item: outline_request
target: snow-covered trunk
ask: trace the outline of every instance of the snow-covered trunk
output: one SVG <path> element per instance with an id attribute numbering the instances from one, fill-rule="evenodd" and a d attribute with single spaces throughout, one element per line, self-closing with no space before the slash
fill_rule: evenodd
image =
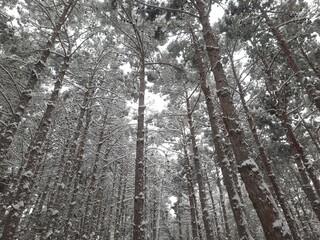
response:
<path id="1" fill-rule="evenodd" d="M 14 196 L 11 200 L 14 205 L 20 202 L 23 202 L 25 207 L 28 202 L 29 202 L 30 198 L 30 193 L 34 186 L 34 181 L 37 177 L 36 170 L 37 165 L 43 155 L 43 147 L 46 141 L 47 136 L 51 123 L 51 119 L 55 108 L 55 104 L 57 101 L 59 92 L 62 86 L 62 82 L 69 65 L 69 57 L 65 57 L 62 65 L 59 72 L 58 77 L 46 109 L 44 113 L 32 140 L 29 146 L 25 155 L 25 161 L 24 166 L 22 166 L 20 179 L 17 183 L 17 190 Z M 11 208 L 9 213 L 4 221 L 4 225 L 3 236 L 7 236 L 9 240 L 13 237 L 16 230 L 19 224 L 22 212 L 24 210 L 23 206 L 19 209 Z M 8 230 L 11 234 L 7 233 Z"/>
<path id="2" fill-rule="evenodd" d="M 225 201 L 224 195 L 224 191 L 222 187 L 221 180 L 218 169 L 216 169 L 216 175 L 217 179 L 216 182 L 219 192 L 219 202 L 221 207 L 222 215 L 221 213 L 223 224 L 224 222 L 225 230 L 225 238 L 229 240 L 231 240 L 232 239 L 231 234 L 231 232 L 229 224 L 229 219 L 227 213 Z"/>
<path id="3" fill-rule="evenodd" d="M 145 99 L 145 64 L 144 53 L 141 48 L 141 53 L 140 60 L 139 83 L 138 117 L 137 132 L 136 149 L 135 172 L 135 179 L 134 202 L 134 219 L 133 236 L 133 240 L 144 240 L 143 214 L 144 204 L 144 190 L 145 192 L 144 185 L 145 185 L 144 180 L 144 161 L 145 163 L 144 154 L 144 140 L 145 134 L 144 129 Z"/>
<path id="4" fill-rule="evenodd" d="M 213 240 L 214 236 L 213 235 L 213 231 L 211 227 L 212 223 L 211 224 L 211 219 L 209 215 L 206 200 L 206 192 L 205 185 L 203 180 L 203 176 L 201 163 L 200 160 L 200 156 L 196 140 L 195 131 L 195 129 L 193 123 L 193 119 L 190 101 L 190 97 L 186 96 L 187 115 L 190 132 L 191 144 L 192 142 L 193 158 L 194 164 L 196 177 L 198 185 L 198 189 L 200 201 L 200 206 L 201 206 L 203 222 L 206 234 L 206 239 L 209 240 Z"/>
<path id="5" fill-rule="evenodd" d="M 92 168 L 92 171 L 89 177 L 89 182 L 87 188 L 87 195 L 86 197 L 84 215 L 82 221 L 80 225 L 80 233 L 86 234 L 86 231 L 88 231 L 89 219 L 91 222 L 92 213 L 92 209 L 93 205 L 92 200 L 93 194 L 97 187 L 97 176 L 98 166 L 100 161 L 101 155 L 101 150 L 104 143 L 105 137 L 105 131 L 107 123 L 108 115 L 108 111 L 106 111 L 103 117 L 103 122 L 100 130 L 99 133 L 98 143 L 96 148 L 94 160 Z"/>
<path id="6" fill-rule="evenodd" d="M 176 206 L 177 206 L 177 210 L 176 214 L 178 223 L 178 240 L 183 240 L 183 235 L 182 222 L 182 218 L 183 210 L 181 205 L 182 201 L 181 202 L 182 198 L 182 194 L 181 189 L 179 189 L 179 193 L 178 194 Z"/>
<path id="7" fill-rule="evenodd" d="M 123 194 L 125 191 L 125 185 L 126 173 L 124 160 L 122 160 L 122 161 L 119 174 L 120 180 L 119 178 L 119 183 L 117 195 L 116 204 L 116 210 L 114 224 L 114 240 L 119 240 L 119 239 L 121 235 L 120 230 L 121 232 L 121 220 L 123 211 L 122 210 L 122 206 L 123 206 L 122 202 L 123 198 Z"/>
<path id="8" fill-rule="evenodd" d="M 204 170 L 205 181 L 208 187 L 209 194 L 213 209 L 213 213 L 215 228 L 216 226 L 217 236 L 217 240 L 222 240 L 222 231 L 221 226 L 218 219 L 218 213 L 217 215 L 218 209 L 217 204 L 215 200 L 214 199 L 212 188 L 209 180 L 208 175 L 206 170 Z"/>
<path id="9" fill-rule="evenodd" d="M 79 218 L 74 218 L 76 206 L 79 202 L 77 198 L 80 187 L 80 183 L 82 175 L 83 162 L 85 146 L 90 126 L 92 114 L 91 110 L 89 109 L 90 103 L 86 108 L 86 112 L 85 125 L 81 136 L 79 142 L 78 150 L 76 155 L 72 162 L 73 162 L 73 166 L 72 171 L 74 174 L 73 183 L 73 187 L 71 191 L 71 199 L 69 203 L 67 208 L 67 212 L 65 220 L 65 224 L 63 228 L 63 236 L 66 237 L 70 235 L 72 236 L 72 233 L 75 227 L 79 225 Z"/>
<path id="10" fill-rule="evenodd" d="M 163 184 L 163 177 L 160 181 L 159 187 L 158 188 L 159 190 L 157 202 L 157 207 L 155 219 L 156 219 L 155 228 L 155 240 L 160 240 L 160 234 L 161 228 L 160 230 L 161 222 L 161 210 L 162 204 L 161 206 L 162 200 Z"/>
<path id="11" fill-rule="evenodd" d="M 234 153 L 241 177 L 246 187 L 250 199 L 256 211 L 259 218 L 267 240 L 284 239 L 292 239 L 290 232 L 286 231 L 287 227 L 281 220 L 281 216 L 272 195 L 266 185 L 259 169 L 255 162 L 250 157 L 244 134 L 237 121 L 237 117 L 229 85 L 220 59 L 221 59 L 218 41 L 211 28 L 203 0 L 195 0 L 195 5 L 199 15 L 199 21 L 202 27 L 202 31 L 206 46 L 206 50 L 208 54 L 211 68 L 213 73 L 220 105 L 223 115 L 223 121 L 227 130 L 232 149 Z"/>
<path id="12" fill-rule="evenodd" d="M 250 129 L 254 140 L 258 148 L 260 158 L 267 176 L 267 179 L 271 185 L 271 188 L 283 211 L 284 215 L 289 227 L 292 234 L 293 239 L 297 240 L 301 239 L 300 235 L 298 231 L 298 227 L 295 220 L 290 212 L 289 207 L 287 203 L 283 193 L 280 188 L 275 175 L 273 171 L 271 162 L 259 137 L 257 131 L 252 115 L 247 105 L 244 92 L 234 65 L 234 62 L 232 56 L 230 56 L 231 64 L 233 75 L 237 85 L 242 106 L 245 112 Z"/>
<path id="13" fill-rule="evenodd" d="M 313 71 L 314 73 L 318 78 L 320 81 L 320 71 L 319 67 L 315 65 L 315 63 L 310 59 L 308 55 L 305 51 L 301 45 L 300 45 L 299 49 L 306 61 L 310 67 Z"/>
<path id="14" fill-rule="evenodd" d="M 25 230 L 27 234 L 21 235 L 20 234 L 21 238 L 28 236 L 28 239 L 38 239 L 42 232 L 43 231 L 45 231 L 47 222 L 43 220 L 47 217 L 45 216 L 46 214 L 44 210 L 43 210 L 45 205 L 47 204 L 47 198 L 49 193 L 48 189 L 50 189 L 51 181 L 52 181 L 51 176 L 49 176 L 43 190 L 39 196 L 35 204 L 34 205 L 35 208 L 28 218 L 29 222 L 25 225 L 28 226 L 32 226 L 33 231 L 30 231 L 28 228 Z"/>
<path id="15" fill-rule="evenodd" d="M 318 110 L 320 110 L 320 95 L 319 90 L 318 92 L 315 86 L 315 85 L 308 81 L 308 80 L 304 75 L 304 73 L 298 63 L 293 53 L 284 37 L 282 35 L 278 27 L 274 25 L 274 24 L 263 7 L 261 7 L 259 2 L 255 4 L 259 9 L 263 18 L 273 34 L 276 39 L 281 50 L 286 60 L 288 65 L 294 73 L 295 75 L 296 80 L 301 84 L 306 91 L 310 101 L 315 105 Z"/>
<path id="16" fill-rule="evenodd" d="M 44 229 L 42 230 L 40 235 L 39 240 L 43 240 L 47 238 L 47 234 L 51 235 L 54 234 L 55 227 L 57 224 L 59 217 L 59 206 L 60 202 L 57 200 L 60 195 L 60 190 L 61 192 L 63 187 L 61 184 L 60 180 L 63 169 L 64 162 L 66 158 L 66 153 L 70 143 L 70 141 L 66 141 L 63 145 L 62 153 L 59 162 L 58 170 L 57 170 L 55 178 L 55 181 L 53 181 L 53 186 L 52 184 L 51 189 L 54 189 L 51 194 L 47 202 L 46 214 L 46 218 L 45 219 L 46 225 Z"/>
<path id="17" fill-rule="evenodd" d="M 293 205 L 296 213 L 299 219 L 303 230 L 305 234 L 304 237 L 307 239 L 317 240 L 320 236 L 314 228 L 314 227 L 311 220 L 310 222 L 310 214 L 308 214 L 305 208 L 305 204 L 303 203 L 302 202 L 300 197 L 299 194 L 295 196 L 294 196 L 290 196 L 292 200 L 295 197 L 298 199 L 295 201 L 293 201 Z"/>
<path id="18" fill-rule="evenodd" d="M 193 184 L 190 162 L 187 150 L 186 148 L 187 148 L 186 144 L 183 145 L 184 157 L 184 167 L 186 174 L 187 185 L 189 201 L 190 208 L 191 222 L 191 227 L 192 235 L 193 239 L 199 239 L 198 233 L 197 214 L 197 205 L 195 196 L 195 192 Z"/>
<path id="19" fill-rule="evenodd" d="M 320 220 L 320 184 L 314 168 L 311 163 L 307 158 L 303 147 L 300 143 L 296 137 L 288 116 L 286 111 L 286 107 L 282 96 L 276 85 L 276 80 L 272 76 L 271 68 L 267 68 L 267 63 L 265 59 L 261 58 L 265 68 L 265 73 L 267 74 L 266 83 L 267 87 L 269 90 L 273 100 L 273 102 L 280 120 L 282 127 L 287 131 L 285 131 L 287 139 L 290 144 L 290 148 L 295 155 L 294 158 L 298 168 L 299 173 L 302 183 L 302 188 L 306 195 L 318 219 Z M 314 185 L 312 187 L 310 179 Z"/>
<path id="20" fill-rule="evenodd" d="M 113 175 L 112 188 L 110 192 L 111 193 L 107 195 L 107 205 L 103 210 L 101 215 L 98 219 L 100 220 L 96 223 L 101 223 L 99 229 L 99 235 L 102 236 L 102 239 L 110 239 L 111 237 L 111 230 L 113 219 L 114 198 L 113 196 L 114 196 L 116 189 L 116 182 L 118 171 L 117 173 L 117 168 L 116 166 Z M 103 193 L 102 189 L 100 190 L 98 195 L 99 195 L 98 199 L 102 200 Z M 104 204 L 103 201 L 100 201 L 100 204 Z"/>
<path id="21" fill-rule="evenodd" d="M 36 85 L 39 81 L 39 75 L 43 70 L 45 68 L 45 64 L 50 54 L 50 50 L 54 45 L 60 33 L 60 31 L 68 16 L 77 2 L 77 0 L 70 0 L 66 2 L 66 3 L 62 12 L 54 26 L 53 31 L 51 35 L 43 49 L 44 49 L 41 53 L 39 58 L 35 64 L 34 68 L 32 69 L 26 86 L 24 90 L 22 91 L 18 101 L 17 107 L 15 109 L 14 113 L 6 123 L 6 124 L 0 131 L 0 164 L 2 165 L 5 159 L 8 150 L 12 142 L 19 125 L 27 107 L 32 97 L 32 93 Z M 9 237 L 6 239 L 11 239 L 12 236 L 7 235 L 4 237 Z M 6 234 L 8 233 L 5 231 Z"/>
<path id="22" fill-rule="evenodd" d="M 230 203 L 237 226 L 239 237 L 241 239 L 251 239 L 252 237 L 249 231 L 244 209 L 242 204 L 238 193 L 238 189 L 235 183 L 233 175 L 235 175 L 232 170 L 227 156 L 225 156 L 222 145 L 219 132 L 219 127 L 217 123 L 217 118 L 214 113 L 215 111 L 210 89 L 208 85 L 205 67 L 202 58 L 200 49 L 195 35 L 192 32 L 193 38 L 193 43 L 196 56 L 196 61 L 199 74 L 199 78 L 202 91 L 205 97 L 206 106 L 209 117 L 212 136 L 213 143 L 215 150 L 217 163 L 218 163 L 222 171 L 223 176 L 223 180 L 230 200 Z M 190 126 L 191 136 L 193 131 Z M 190 121 L 190 117 L 188 112 L 189 121 Z"/>
<path id="23" fill-rule="evenodd" d="M 126 206 L 125 204 L 127 187 L 128 179 L 128 170 L 126 167 L 125 172 L 125 176 L 124 180 L 121 200 L 120 211 L 120 219 L 119 228 L 120 236 L 119 236 L 121 240 L 125 238 L 126 234 L 126 213 L 125 215 Z"/>

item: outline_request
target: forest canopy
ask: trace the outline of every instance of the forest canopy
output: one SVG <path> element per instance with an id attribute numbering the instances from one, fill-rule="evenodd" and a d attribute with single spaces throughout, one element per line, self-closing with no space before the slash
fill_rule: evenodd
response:
<path id="1" fill-rule="evenodd" d="M 237 240 L 320 239 L 320 2 L 316 0 L 110 0 L 2 0 L 0 7 L 0 240 L 53 239 L 132 240 Z"/>

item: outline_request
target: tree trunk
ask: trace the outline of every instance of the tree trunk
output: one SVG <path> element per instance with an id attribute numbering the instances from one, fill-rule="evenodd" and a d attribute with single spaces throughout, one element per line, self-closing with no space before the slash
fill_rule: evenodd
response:
<path id="1" fill-rule="evenodd" d="M 259 3 L 255 3 L 255 4 L 259 9 L 266 23 L 275 37 L 280 47 L 289 67 L 291 68 L 294 73 L 297 80 L 304 88 L 306 91 L 310 101 L 315 105 L 318 110 L 320 110 L 320 95 L 317 90 L 314 84 L 310 83 L 306 77 L 304 77 L 304 73 L 298 63 L 294 56 L 294 55 L 287 42 L 282 35 L 278 28 L 274 25 L 272 21 L 267 14 L 265 10 L 261 7 Z"/>
<path id="2" fill-rule="evenodd" d="M 143 210 L 144 206 L 144 145 L 144 122 L 145 100 L 145 72 L 144 53 L 141 53 L 140 65 L 139 80 L 139 89 L 138 114 L 137 137 L 136 149 L 135 172 L 135 180 L 134 203 L 134 219 L 133 240 L 144 240 Z"/>
<path id="3" fill-rule="evenodd" d="M 250 129 L 254 140 L 258 149 L 263 166 L 268 178 L 267 178 L 271 184 L 271 190 L 273 190 L 274 194 L 280 205 L 283 211 L 284 215 L 289 227 L 292 234 L 293 239 L 300 240 L 301 238 L 298 231 L 298 227 L 295 220 L 291 214 L 288 206 L 282 191 L 279 186 L 275 175 L 273 171 L 270 159 L 268 157 L 262 142 L 261 142 L 257 132 L 256 127 L 254 122 L 250 111 L 245 100 L 245 97 L 243 89 L 241 85 L 240 80 L 236 71 L 232 55 L 230 55 L 231 64 L 232 70 L 236 83 L 238 87 L 241 103 L 245 112 Z"/>
<path id="4" fill-rule="evenodd" d="M 184 158 L 184 168 L 186 172 L 187 185 L 189 201 L 190 206 L 191 222 L 192 239 L 199 239 L 198 231 L 197 216 L 197 210 L 195 194 L 192 178 L 191 169 L 189 158 L 186 147 L 188 146 L 184 145 L 183 144 Z"/>
<path id="5" fill-rule="evenodd" d="M 107 123 L 108 113 L 108 111 L 106 111 L 103 117 L 103 121 L 102 126 L 99 132 L 99 136 L 98 143 L 96 148 L 94 162 L 92 168 L 92 172 L 91 172 L 88 185 L 87 190 L 88 191 L 85 203 L 84 217 L 81 224 L 80 230 L 80 234 L 81 232 L 85 234 L 88 229 L 88 219 L 91 219 L 92 215 L 92 212 L 89 212 L 93 206 L 92 200 L 93 194 L 93 193 L 96 189 L 97 175 L 98 165 L 100 161 L 101 150 L 104 143 L 105 137 L 105 131 Z"/>
<path id="6" fill-rule="evenodd" d="M 39 58 L 31 72 L 26 88 L 22 91 L 16 108 L 14 113 L 11 117 L 7 122 L 6 126 L 0 130 L 0 164 L 3 164 L 6 154 L 12 142 L 19 125 L 24 114 L 26 108 L 30 101 L 32 97 L 32 92 L 39 81 L 39 75 L 43 70 L 45 68 L 45 64 L 50 54 L 50 50 L 54 45 L 60 33 L 62 27 L 73 8 L 77 2 L 77 0 L 69 0 L 64 6 L 64 8 L 55 25 L 53 28 L 53 31 L 49 39 L 43 49 Z M 12 238 L 12 236 L 6 236 L 8 240 Z"/>
<path id="7" fill-rule="evenodd" d="M 202 25 L 203 36 L 206 44 L 206 49 L 208 54 L 212 72 L 213 72 L 220 104 L 223 115 L 223 121 L 228 132 L 231 144 L 239 169 L 241 177 L 246 187 L 250 200 L 251 200 L 259 218 L 267 240 L 284 239 L 292 239 L 291 234 L 286 231 L 285 223 L 281 220 L 280 213 L 275 203 L 271 194 L 268 189 L 256 164 L 252 158 L 250 158 L 248 149 L 242 129 L 236 119 L 237 119 L 236 113 L 231 94 L 224 70 L 220 61 L 221 58 L 218 41 L 216 37 L 213 33 L 206 12 L 205 5 L 202 0 L 195 0 L 195 4 L 198 11 L 200 24 Z"/>
<path id="8" fill-rule="evenodd" d="M 271 69 L 267 68 L 267 63 L 262 57 L 261 59 L 264 65 L 267 76 L 266 84 L 273 99 L 274 107 L 275 105 L 282 126 L 286 131 L 286 135 L 292 151 L 295 155 L 295 163 L 297 164 L 300 175 L 302 182 L 302 188 L 306 195 L 318 219 L 320 220 L 320 204 L 319 197 L 320 185 L 311 162 L 307 160 L 304 150 L 302 146 L 297 139 L 295 135 L 291 124 L 290 123 L 281 94 L 275 85 L 275 79 L 273 79 Z M 316 191 L 314 191 L 313 187 L 310 183 L 309 176 L 314 185 Z"/>
<path id="9" fill-rule="evenodd" d="M 26 162 L 22 168 L 21 177 L 18 183 L 17 191 L 13 200 L 14 204 L 7 216 L 4 223 L 4 228 L 2 236 L 3 239 L 12 239 L 15 233 L 20 221 L 21 215 L 30 198 L 30 193 L 34 185 L 34 181 L 36 177 L 35 169 L 42 155 L 43 146 L 46 140 L 49 129 L 51 122 L 52 115 L 55 108 L 55 104 L 58 100 L 59 92 L 62 86 L 62 82 L 69 65 L 69 57 L 65 56 L 64 60 L 59 73 L 58 78 L 54 86 L 54 89 L 52 93 L 46 109 L 43 115 L 30 146 L 29 146 L 25 155 Z M 19 204 L 19 208 L 13 207 L 18 205 Z"/>
<path id="10" fill-rule="evenodd" d="M 196 56 L 196 62 L 200 77 L 200 82 L 202 91 L 205 97 L 206 104 L 210 122 L 212 137 L 213 142 L 215 150 L 217 162 L 221 168 L 223 176 L 223 180 L 227 190 L 230 201 L 231 206 L 237 226 L 238 231 L 240 239 L 253 239 L 249 231 L 244 209 L 237 191 L 237 187 L 235 184 L 233 177 L 234 174 L 232 170 L 227 156 L 225 156 L 221 142 L 219 130 L 214 112 L 214 106 L 212 101 L 210 89 L 207 83 L 206 74 L 204 64 L 202 60 L 201 53 L 197 40 L 195 36 L 192 31 L 194 44 L 194 48 Z M 195 132 L 190 130 L 192 137 L 192 132 Z"/>
<path id="11" fill-rule="evenodd" d="M 89 108 L 90 104 L 89 106 L 85 107 L 86 114 L 85 125 L 83 131 L 81 138 L 80 136 L 78 151 L 73 161 L 72 161 L 74 166 L 73 167 L 72 171 L 74 174 L 73 184 L 73 188 L 71 192 L 71 199 L 68 205 L 66 218 L 65 220 L 65 224 L 63 228 L 63 236 L 67 238 L 70 234 L 70 229 L 72 229 L 79 224 L 78 222 L 79 220 L 76 216 L 75 212 L 76 206 L 79 201 L 77 201 L 77 198 L 80 187 L 80 182 L 81 180 L 83 163 L 84 151 L 86 140 L 88 133 L 91 121 L 91 118 L 92 114 L 90 109 Z"/>
<path id="12" fill-rule="evenodd" d="M 213 208 L 213 213 L 215 222 L 215 226 L 217 231 L 217 240 L 222 240 L 222 234 L 221 227 L 218 220 L 217 209 L 217 204 L 215 200 L 214 199 L 212 190 L 209 179 L 207 173 L 207 171 L 205 171 L 205 180 L 208 186 L 209 193 Z M 230 237 L 231 239 L 231 236 Z"/>
<path id="13" fill-rule="evenodd" d="M 190 136 L 192 144 L 193 156 L 194 163 L 197 182 L 198 183 L 198 187 L 200 202 L 202 213 L 203 222 L 206 234 L 206 236 L 207 240 L 213 240 L 213 231 L 211 227 L 211 222 L 207 207 L 206 198 L 206 194 L 205 185 L 203 181 L 202 166 L 201 168 L 200 156 L 196 141 L 195 130 L 193 124 L 192 110 L 191 109 L 190 98 L 191 97 L 186 95 L 187 115 L 190 132 Z"/>

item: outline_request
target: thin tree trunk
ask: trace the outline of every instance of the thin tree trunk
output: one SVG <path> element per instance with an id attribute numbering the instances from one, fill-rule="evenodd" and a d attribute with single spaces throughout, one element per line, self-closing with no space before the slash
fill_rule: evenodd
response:
<path id="1" fill-rule="evenodd" d="M 205 173 L 205 179 L 208 186 L 209 193 L 213 208 L 213 212 L 215 225 L 217 232 L 217 240 L 222 240 L 222 234 L 221 227 L 218 221 L 217 208 L 217 204 L 214 199 L 212 190 L 208 176 L 206 169 L 205 171 L 204 169 Z"/>
<path id="2" fill-rule="evenodd" d="M 178 238 L 179 240 L 183 240 L 182 218 L 182 216 L 183 210 L 181 204 L 182 206 L 182 192 L 180 188 L 179 191 L 176 204 L 177 208 L 177 214 L 176 212 L 178 224 Z"/>
<path id="3" fill-rule="evenodd" d="M 225 231 L 226 239 L 230 240 L 232 239 L 231 235 L 231 231 L 230 229 L 228 217 L 227 213 L 226 206 L 223 193 L 224 192 L 222 187 L 221 180 L 220 178 L 218 169 L 216 169 L 216 177 L 217 175 L 216 183 L 219 190 L 219 198 L 221 206 L 222 215 L 222 219 L 224 223 L 225 229 Z"/>
<path id="4" fill-rule="evenodd" d="M 122 211 L 122 207 L 123 195 L 125 192 L 125 186 L 126 172 L 124 164 L 125 164 L 123 159 L 122 161 L 119 174 L 120 176 L 117 196 L 116 205 L 115 221 L 114 228 L 114 240 L 118 240 L 120 237 L 121 225 Z"/>
<path id="5" fill-rule="evenodd" d="M 184 145 L 183 144 L 184 158 L 184 168 L 186 172 L 187 185 L 189 201 L 190 206 L 191 222 L 192 239 L 199 239 L 198 231 L 197 216 L 197 210 L 195 194 L 192 178 L 191 169 L 189 158 L 186 147 L 188 146 Z"/>
<path id="6" fill-rule="evenodd" d="M 108 113 L 108 111 L 106 111 L 103 117 L 103 121 L 102 126 L 99 132 L 99 137 L 97 147 L 95 152 L 95 156 L 91 174 L 89 175 L 91 176 L 89 181 L 88 188 L 87 192 L 88 191 L 85 203 L 85 206 L 84 217 L 81 224 L 80 229 L 80 233 L 86 233 L 86 230 L 88 230 L 88 218 L 89 220 L 91 216 L 92 218 L 92 212 L 89 213 L 89 212 L 93 205 L 92 200 L 93 193 L 96 189 L 97 175 L 98 165 L 100 161 L 101 155 L 100 157 L 102 147 L 104 143 L 105 137 L 105 131 L 107 123 Z"/>
<path id="7" fill-rule="evenodd" d="M 82 171 L 81 170 L 83 166 L 83 160 L 86 140 L 88 133 L 91 121 L 91 117 L 92 115 L 88 105 L 85 109 L 86 113 L 86 117 L 85 124 L 82 135 L 79 141 L 80 141 L 79 144 L 78 151 L 74 160 L 74 166 L 72 170 L 73 173 L 75 174 L 73 182 L 74 182 L 73 188 L 71 192 L 71 199 L 69 205 L 67 209 L 67 215 L 65 220 L 65 224 L 62 233 L 63 231 L 63 236 L 67 238 L 70 234 L 70 229 L 72 229 L 76 226 L 77 226 L 79 219 L 75 217 L 75 221 L 73 224 L 72 222 L 77 203 L 77 198 L 80 186 L 79 186 L 81 178 Z"/>
<path id="8" fill-rule="evenodd" d="M 194 163 L 197 182 L 198 183 L 198 187 L 200 202 L 202 213 L 203 222 L 206 234 L 206 239 L 209 240 L 213 240 L 213 231 L 211 227 L 211 222 L 207 207 L 206 198 L 206 192 L 205 185 L 203 181 L 203 176 L 201 164 L 200 160 L 200 156 L 196 141 L 195 130 L 193 124 L 192 109 L 191 111 L 190 96 L 186 96 L 187 114 L 189 127 L 190 131 L 190 136 L 192 144 L 193 156 Z"/>
<path id="9" fill-rule="evenodd" d="M 213 72 L 220 104 L 223 115 L 223 121 L 228 132 L 231 144 L 239 169 L 240 174 L 245 185 L 250 199 L 251 200 L 259 218 L 267 240 L 284 239 L 292 239 L 291 234 L 286 231 L 287 226 L 281 219 L 280 213 L 269 190 L 264 182 L 260 171 L 257 165 L 251 157 L 250 157 L 244 134 L 239 124 L 236 119 L 237 117 L 231 94 L 224 70 L 220 60 L 221 59 L 218 41 L 211 28 L 206 11 L 204 2 L 201 0 L 195 0 L 195 5 L 198 11 L 199 17 L 199 21 L 202 26 L 203 35 L 206 45 L 206 49 L 208 54 L 212 72 Z"/>

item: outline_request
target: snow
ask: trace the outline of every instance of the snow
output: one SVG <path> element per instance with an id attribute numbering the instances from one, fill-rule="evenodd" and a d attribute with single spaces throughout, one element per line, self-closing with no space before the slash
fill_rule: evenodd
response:
<path id="1" fill-rule="evenodd" d="M 225 158 L 220 162 L 222 163 L 226 164 L 224 163 L 229 163 L 229 160 L 226 158 Z"/>
<path id="2" fill-rule="evenodd" d="M 288 225 L 281 219 L 277 219 L 274 223 L 273 221 L 273 228 L 280 229 L 281 229 L 281 232 L 283 236 L 284 236 L 291 233 L 290 232 Z"/>
<path id="3" fill-rule="evenodd" d="M 247 166 L 251 168 L 252 171 L 258 171 L 258 167 L 254 160 L 251 158 L 250 158 L 246 160 L 241 164 L 241 168 L 243 167 L 247 167 Z"/>
<path id="4" fill-rule="evenodd" d="M 50 106 L 55 107 L 55 104 L 51 101 L 50 100 L 47 104 L 47 106 Z"/>
<path id="5" fill-rule="evenodd" d="M 56 209 L 52 209 L 51 211 L 51 215 L 54 216 L 58 214 L 60 212 Z"/>
<path id="6" fill-rule="evenodd" d="M 19 209 L 24 207 L 24 202 L 23 201 L 19 201 L 18 203 L 12 205 L 12 206 L 15 210 L 19 210 Z"/>
<path id="7" fill-rule="evenodd" d="M 47 233 L 45 238 L 47 239 L 48 238 L 53 234 L 53 231 L 50 229 Z"/>
<path id="8" fill-rule="evenodd" d="M 28 177 L 28 178 L 33 176 L 33 174 L 31 170 L 27 170 L 29 171 L 23 173 L 22 175 L 26 177 Z"/>

